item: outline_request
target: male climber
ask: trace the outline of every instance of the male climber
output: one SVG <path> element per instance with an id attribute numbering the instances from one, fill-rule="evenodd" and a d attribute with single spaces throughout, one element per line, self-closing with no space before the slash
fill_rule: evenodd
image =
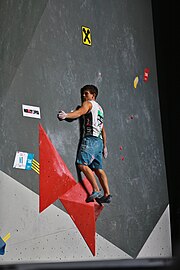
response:
<path id="1" fill-rule="evenodd" d="M 83 101 L 82 106 L 72 112 L 65 113 L 63 110 L 58 113 L 58 119 L 61 121 L 65 119 L 75 119 L 83 116 L 83 136 L 81 144 L 78 153 L 76 161 L 78 167 L 84 174 L 92 186 L 93 190 L 92 194 L 88 197 L 86 201 L 89 202 L 93 201 L 95 199 L 101 203 L 110 203 L 112 198 L 109 190 L 108 181 L 106 174 L 102 168 L 102 154 L 105 158 L 107 157 L 106 134 L 103 124 L 104 115 L 102 107 L 96 102 L 96 98 L 98 94 L 98 88 L 93 85 L 86 85 L 81 88 L 81 97 Z M 103 196 L 98 186 L 94 173 L 95 173 L 98 178 L 104 192 Z"/>

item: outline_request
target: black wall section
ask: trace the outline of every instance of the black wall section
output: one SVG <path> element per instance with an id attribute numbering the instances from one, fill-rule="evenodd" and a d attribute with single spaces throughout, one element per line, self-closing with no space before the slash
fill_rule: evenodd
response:
<path id="1" fill-rule="evenodd" d="M 69 270 L 77 269 L 81 270 L 90 269 L 111 269 L 132 270 L 140 270 L 138 269 L 145 270 L 178 270 L 178 268 L 179 264 L 175 260 L 164 258 L 165 259 L 160 259 L 156 258 L 158 259 L 138 259 L 134 260 L 130 259 L 120 260 L 114 260 L 94 261 L 76 262 L 72 262 L 50 263 L 40 263 L 22 264 L 24 263 L 10 265 L 0 266 L 0 270 L 12 270 L 10 269 L 19 270 L 45 270 L 43 269 L 50 270 L 57 269 L 66 270 L 70 269 Z"/>
<path id="2" fill-rule="evenodd" d="M 79 131 L 78 120 L 71 123 L 57 121 L 56 115 L 59 109 L 70 111 L 80 104 L 80 88 L 85 84 L 96 84 L 100 91 L 98 99 L 105 111 L 105 124 L 109 154 L 108 159 L 104 161 L 104 168 L 108 175 L 113 201 L 103 212 L 97 222 L 97 232 L 133 257 L 136 257 L 168 204 L 168 198 L 163 148 L 155 56 L 151 1 L 146 0 L 100 0 L 96 1 L 50 0 L 44 9 L 46 2 L 36 1 L 27 1 L 32 4 L 39 3 L 36 20 L 31 13 L 31 8 L 22 1 L 16 1 L 17 9 L 12 6 L 13 1 L 6 1 L 7 6 L 1 8 L 1 12 L 8 17 L 12 15 L 17 17 L 15 31 L 11 21 L 7 21 L 3 28 L 2 43 L 5 51 L 0 59 L 7 74 L 14 75 L 11 84 L 6 84 L 6 78 L 1 75 L 1 91 L 2 95 L 1 106 L 2 111 L 1 140 L 1 170 L 8 174 L 27 187 L 37 193 L 39 192 L 38 175 L 22 170 L 12 169 L 15 151 L 33 152 L 38 161 L 38 123 L 40 122 L 75 178 L 77 179 L 76 169 L 74 164 L 79 137 Z M 41 107 L 42 120 L 38 120 L 22 117 L 21 104 L 27 104 Z M 92 35 L 92 46 L 83 45 L 81 39 L 81 25 L 90 27 Z M 143 74 L 146 67 L 150 68 L 150 76 L 147 83 L 143 83 Z M 11 34 L 6 36 L 6 29 L 15 34 L 14 47 L 7 45 L 11 43 Z M 35 26 L 24 24 L 24 20 L 30 15 Z M 133 86 L 134 78 L 138 75 L 141 79 L 136 90 Z M 22 26 L 26 34 L 30 28 L 30 34 L 22 36 L 20 30 Z M 9 62 L 3 59 L 9 57 Z M 12 59 L 17 59 L 13 65 Z M 18 51 L 20 56 L 15 57 Z M 125 156 L 123 161 L 120 156 Z"/>
<path id="3" fill-rule="evenodd" d="M 179 254 L 180 232 L 180 199 L 179 192 L 180 188 L 179 175 L 179 166 L 178 161 L 180 146 L 179 140 L 180 134 L 177 124 L 180 120 L 178 96 L 179 90 L 179 61 L 180 55 L 178 51 L 179 45 L 179 41 L 177 35 L 180 29 L 179 23 L 177 20 L 178 16 L 176 11 L 178 8 L 176 4 L 169 1 L 163 3 L 163 7 L 161 2 L 153 0 L 152 3 L 153 16 L 155 40 L 156 56 L 157 62 L 158 80 L 160 103 L 163 134 L 165 155 L 168 186 L 170 203 L 172 244 L 173 252 L 173 256 Z"/>

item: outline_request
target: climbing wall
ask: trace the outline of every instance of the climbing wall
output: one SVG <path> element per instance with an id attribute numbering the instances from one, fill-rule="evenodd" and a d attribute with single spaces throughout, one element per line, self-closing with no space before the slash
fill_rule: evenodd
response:
<path id="1" fill-rule="evenodd" d="M 154 42 L 151 0 L 145 0 L 75 0 L 40 0 L 16 1 L 1 0 L 0 5 L 0 100 L 1 104 L 0 173 L 0 262 L 88 260 L 119 258 L 162 257 L 171 256 L 171 246 L 168 195 L 162 136 Z M 88 207 L 85 201 L 85 189 L 80 185 L 75 163 L 80 134 L 79 121 L 67 122 L 59 122 L 56 116 L 59 110 L 71 111 L 81 104 L 80 88 L 86 84 L 95 84 L 100 91 L 97 100 L 105 110 L 105 127 L 107 135 L 108 158 L 102 161 L 108 177 L 112 200 L 111 204 L 102 206 L 92 203 Z M 84 216 L 87 209 L 89 214 Z"/>

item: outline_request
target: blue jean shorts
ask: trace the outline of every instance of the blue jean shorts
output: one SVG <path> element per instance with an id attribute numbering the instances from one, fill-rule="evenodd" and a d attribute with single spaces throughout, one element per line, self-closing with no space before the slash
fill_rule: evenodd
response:
<path id="1" fill-rule="evenodd" d="M 88 166 L 92 169 L 102 169 L 102 159 L 103 143 L 102 139 L 92 136 L 87 136 L 82 139 L 81 145 L 77 156 L 76 163 Z"/>

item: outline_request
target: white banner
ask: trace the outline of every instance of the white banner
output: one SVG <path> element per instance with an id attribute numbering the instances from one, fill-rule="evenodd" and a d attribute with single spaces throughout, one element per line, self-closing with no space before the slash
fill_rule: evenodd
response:
<path id="1" fill-rule="evenodd" d="M 23 116 L 28 117 L 35 118 L 39 118 L 39 119 L 41 118 L 40 111 L 40 107 L 33 106 L 27 105 L 22 105 Z"/>

